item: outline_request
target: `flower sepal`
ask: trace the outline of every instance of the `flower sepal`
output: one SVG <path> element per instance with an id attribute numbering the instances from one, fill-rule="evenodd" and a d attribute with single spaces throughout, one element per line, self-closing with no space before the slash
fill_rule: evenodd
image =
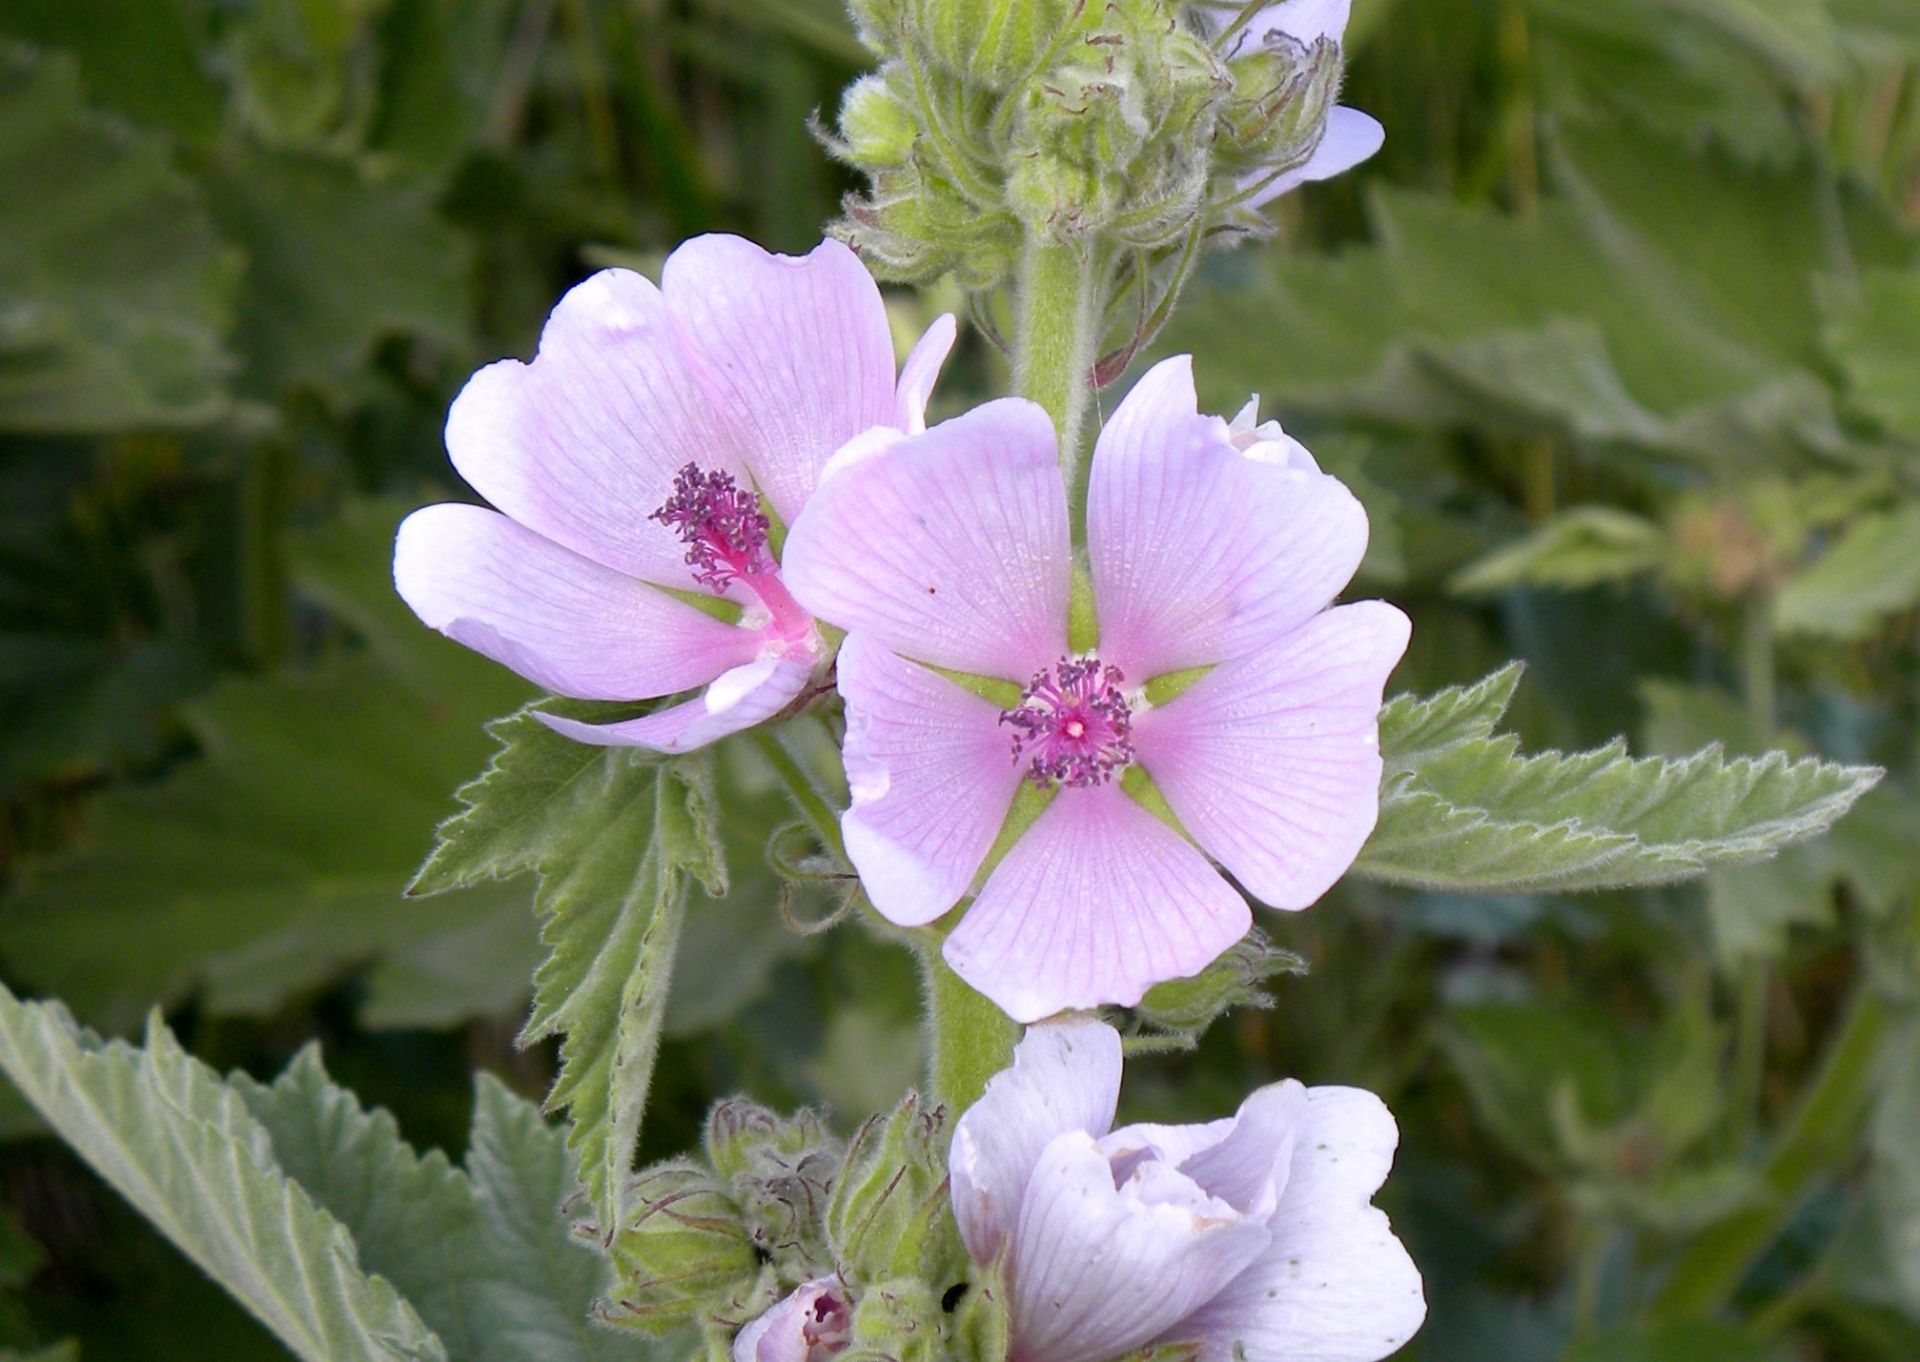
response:
<path id="1" fill-rule="evenodd" d="M 826 1128 L 818 1114 L 806 1109 L 785 1117 L 744 1099 L 737 1098 L 718 1103 L 708 1121 L 704 1147 L 716 1173 L 726 1181 L 740 1211 L 748 1242 L 773 1267 L 784 1285 L 794 1285 L 830 1271 L 833 1265 L 822 1218 L 844 1155 L 842 1145 Z"/>
<path id="2" fill-rule="evenodd" d="M 724 1182 L 693 1159 L 677 1159 L 636 1174 L 630 1186 L 633 1214 L 609 1237 L 593 1226 L 580 1226 L 580 1235 L 603 1247 L 615 1266 L 616 1282 L 610 1300 L 601 1303 L 597 1313 L 604 1324 L 661 1338 L 696 1320 L 749 1316 L 761 1302 L 760 1263 L 739 1205 Z"/>
<path id="3" fill-rule="evenodd" d="M 957 1282 L 963 1278 L 967 1261 L 949 1205 L 945 1148 L 951 1136 L 944 1109 L 911 1093 L 892 1114 L 871 1118 L 852 1139 L 826 1215 L 827 1234 L 838 1270 L 856 1282 L 906 1277 L 937 1283 Z"/>

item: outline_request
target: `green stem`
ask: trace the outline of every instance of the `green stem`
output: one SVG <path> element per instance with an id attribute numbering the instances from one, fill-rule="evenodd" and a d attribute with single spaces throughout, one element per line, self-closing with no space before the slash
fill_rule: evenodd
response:
<path id="1" fill-rule="evenodd" d="M 1801 1095 L 1761 1172 L 1768 1194 L 1763 1204 L 1723 1221 L 1695 1237 L 1656 1298 L 1652 1310 L 1657 1319 L 1710 1316 L 1726 1304 L 1754 1264 L 1777 1238 L 1820 1176 L 1849 1160 L 1874 1096 L 1878 1055 L 1892 1018 L 1871 983 L 1862 980 L 1816 1079 Z"/>
<path id="2" fill-rule="evenodd" d="M 1098 252 L 1033 233 L 1028 240 L 1021 268 L 1018 292 L 1018 324 L 1014 354 L 1014 374 L 1017 393 L 1043 406 L 1054 423 L 1059 436 L 1060 457 L 1071 486 L 1078 463 L 1080 429 L 1093 392 L 1092 380 L 1103 310 L 1102 270 Z"/>
<path id="3" fill-rule="evenodd" d="M 1022 1030 L 1000 1008 L 961 980 L 942 960 L 937 942 L 929 941 L 920 952 L 928 1001 L 932 1090 L 954 1119 L 981 1096 L 990 1077 L 1009 1066 Z"/>

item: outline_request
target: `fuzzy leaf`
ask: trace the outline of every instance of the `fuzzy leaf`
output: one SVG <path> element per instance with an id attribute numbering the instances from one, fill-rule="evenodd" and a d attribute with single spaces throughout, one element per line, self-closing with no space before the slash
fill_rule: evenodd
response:
<path id="1" fill-rule="evenodd" d="M 486 771 L 458 793 L 466 809 L 441 826 L 438 845 L 409 892 L 424 895 L 532 872 L 541 877 L 535 905 L 548 955 L 536 974 L 534 1007 L 521 1043 L 562 1035 L 561 1068 L 547 1104 L 570 1112 L 571 1143 L 602 1226 L 623 1224 L 624 1198 L 661 1030 L 672 966 L 691 883 L 696 877 L 713 893 L 724 892 L 725 864 L 713 827 L 710 759 L 655 760 L 629 750 L 592 747 L 558 736 L 525 710 L 490 727 L 501 748 Z"/>
<path id="2" fill-rule="evenodd" d="M 1468 736 L 1412 758 L 1394 749 L 1399 735 L 1383 721 L 1382 744 L 1386 765 L 1379 822 L 1354 870 L 1367 878 L 1429 888 L 1477 892 L 1564 891 L 1671 882 L 1720 866 L 1754 862 L 1824 831 L 1880 778 L 1881 771 L 1814 760 L 1791 761 L 1783 754 L 1728 760 L 1717 745 L 1680 759 L 1631 758 L 1619 741 L 1589 753 L 1522 755 L 1513 736 Z"/>
<path id="3" fill-rule="evenodd" d="M 1633 513 L 1606 506 L 1586 506 L 1561 514 L 1520 540 L 1500 548 L 1464 568 L 1450 583 L 1453 590 L 1467 594 L 1491 593 L 1522 585 L 1575 589 L 1628 579 L 1658 567 L 1671 553 L 1670 541 L 1661 527 Z"/>
<path id="4" fill-rule="evenodd" d="M 1775 600 L 1775 620 L 1781 631 L 1856 641 L 1870 636 L 1887 618 L 1920 605 L 1920 501 L 1856 521 L 1823 556 L 1788 582 Z"/>
<path id="5" fill-rule="evenodd" d="M 352 1233 L 279 1167 L 270 1133 L 212 1071 L 183 1052 L 156 1016 L 150 1021 L 145 1049 L 104 1041 L 78 1027 L 59 1004 L 24 1003 L 0 986 L 0 1066 L 76 1151 L 200 1267 L 222 1284 L 297 1356 L 315 1362 L 446 1362 L 447 1349 L 389 1282 L 362 1268 Z"/>
<path id="6" fill-rule="evenodd" d="M 1380 715 L 1380 743 L 1389 774 L 1413 769 L 1425 760 L 1461 742 L 1489 738 L 1508 709 L 1524 670 L 1523 663 L 1513 662 L 1470 686 L 1452 686 L 1425 698 L 1403 693 L 1386 704 Z"/>

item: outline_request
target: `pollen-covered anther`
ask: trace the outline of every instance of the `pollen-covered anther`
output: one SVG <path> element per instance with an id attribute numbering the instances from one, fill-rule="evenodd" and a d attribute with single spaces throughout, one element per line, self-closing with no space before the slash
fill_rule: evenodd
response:
<path id="1" fill-rule="evenodd" d="M 1013 759 L 1027 762 L 1027 777 L 1043 790 L 1057 785 L 1085 787 L 1107 782 L 1134 759 L 1131 729 L 1132 707 L 1119 687 L 1125 678 L 1119 669 L 1091 657 L 1062 660 L 1036 674 L 1023 692 L 1020 705 L 1002 712 L 998 720 L 1013 729 Z"/>
<path id="2" fill-rule="evenodd" d="M 717 593 L 724 592 L 737 579 L 774 572 L 775 565 L 767 546 L 770 523 L 756 494 L 738 487 L 732 475 L 723 471 L 706 471 L 689 462 L 676 475 L 672 496 L 648 517 L 674 530 L 688 547 L 684 562 L 694 570 L 695 581 Z"/>

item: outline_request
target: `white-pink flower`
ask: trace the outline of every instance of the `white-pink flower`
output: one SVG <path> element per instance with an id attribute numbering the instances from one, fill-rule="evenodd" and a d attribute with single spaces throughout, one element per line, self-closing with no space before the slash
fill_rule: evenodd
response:
<path id="1" fill-rule="evenodd" d="M 786 543 L 786 582 L 808 610 L 850 631 L 838 657 L 838 684 L 849 714 L 844 754 L 853 803 L 843 822 L 848 852 L 876 909 L 900 925 L 929 924 L 978 891 L 942 949 L 954 970 L 1019 1021 L 1102 1004 L 1134 1004 L 1153 983 L 1194 974 L 1243 936 L 1251 923 L 1246 900 L 1208 861 L 1209 855 L 1262 903 L 1297 910 L 1316 901 L 1352 862 L 1375 823 L 1381 766 L 1376 725 L 1384 681 L 1409 639 L 1406 616 L 1378 601 L 1327 608 L 1360 564 L 1368 534 L 1358 501 L 1277 429 L 1198 415 L 1189 360 L 1166 360 L 1142 379 L 1099 436 L 1089 475 L 1086 576 L 1095 629 L 1069 646 L 1075 564 L 1052 424 L 1038 406 L 1013 398 L 990 403 L 914 438 L 862 441 L 840 454 Z M 977 884 L 1013 807 L 1024 822 L 1018 838 Z M 999 699 L 955 673 L 1013 683 Z"/>
<path id="2" fill-rule="evenodd" d="M 1120 1037 L 1103 1023 L 1061 1022 L 1030 1027 L 1014 1060 L 957 1123 L 950 1159 L 952 1200 L 963 1240 L 975 1261 L 997 1266 L 1007 1286 L 1012 1335 L 1011 1362 L 1103 1362 L 1152 1343 L 1198 1344 L 1202 1362 L 1375 1362 L 1400 1348 L 1424 1322 L 1421 1276 L 1371 1198 L 1390 1170 L 1398 1136 L 1394 1119 L 1377 1097 L 1363 1090 L 1282 1082 L 1254 1092 L 1231 1118 L 1189 1126 L 1134 1125 L 1112 1130 L 1122 1069 Z"/>
<path id="3" fill-rule="evenodd" d="M 703 694 L 629 722 L 593 725 L 541 714 L 548 726 L 585 742 L 684 752 L 777 714 L 800 696 L 824 656 L 816 627 L 783 585 L 775 549 L 838 446 L 869 428 L 923 429 L 926 400 L 955 333 L 950 316 L 930 327 L 897 379 L 888 320 L 876 283 L 847 247 L 830 240 L 800 259 L 773 255 L 738 237 L 706 236 L 681 245 L 666 262 L 660 288 L 630 270 L 603 270 L 565 294 L 547 322 L 533 363 L 505 360 L 476 372 L 452 406 L 445 435 L 454 467 L 497 508 L 443 504 L 417 511 L 400 526 L 393 564 L 398 591 L 426 623 L 560 696 L 633 702 L 704 688 Z"/>
<path id="4" fill-rule="evenodd" d="M 739 1331 L 730 1349 L 733 1362 L 824 1362 L 847 1349 L 852 1337 L 852 1305 L 846 1290 L 837 1279 L 826 1276 L 805 1283 Z"/>

